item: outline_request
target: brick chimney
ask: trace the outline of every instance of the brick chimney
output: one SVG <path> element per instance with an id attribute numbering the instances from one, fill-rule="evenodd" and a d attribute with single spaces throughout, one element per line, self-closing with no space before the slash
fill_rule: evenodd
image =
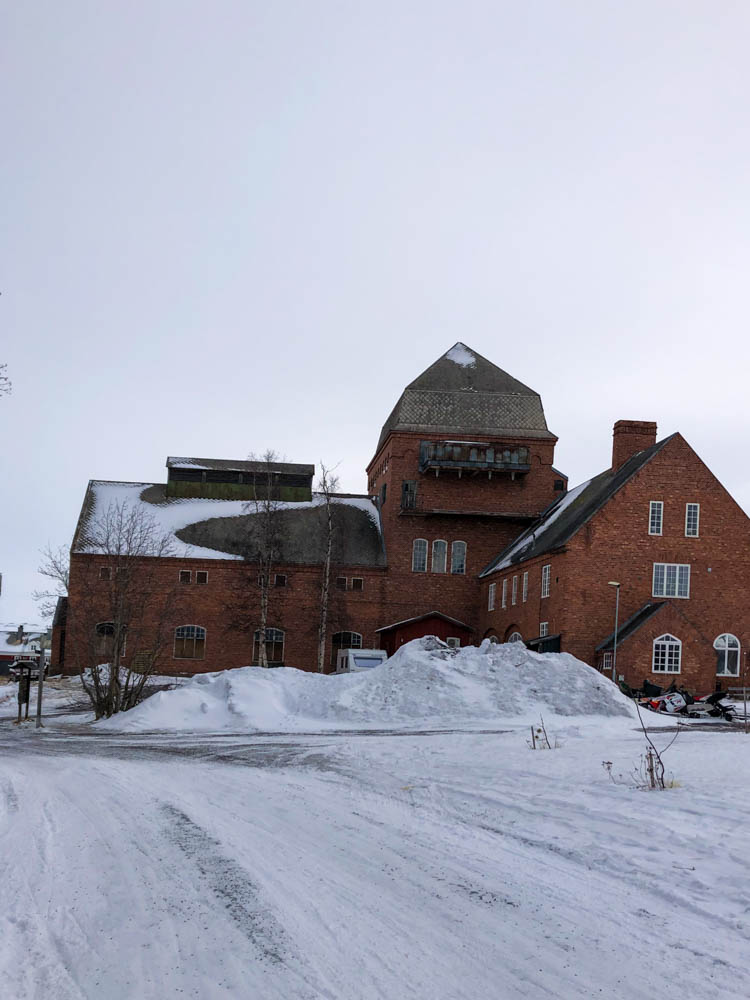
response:
<path id="1" fill-rule="evenodd" d="M 617 470 L 632 456 L 654 445 L 656 441 L 657 424 L 653 422 L 619 420 L 614 424 L 613 435 L 612 466 L 613 471 Z"/>

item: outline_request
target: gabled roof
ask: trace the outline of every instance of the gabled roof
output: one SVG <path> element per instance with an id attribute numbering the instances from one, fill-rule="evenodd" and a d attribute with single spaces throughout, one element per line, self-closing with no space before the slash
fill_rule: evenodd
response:
<path id="1" fill-rule="evenodd" d="M 630 636 L 636 632 L 668 602 L 662 601 L 648 602 L 617 628 L 617 640 L 618 646 Z M 596 652 L 607 651 L 614 647 L 614 631 L 595 647 Z"/>
<path id="2" fill-rule="evenodd" d="M 631 479 L 676 435 L 674 434 L 631 457 L 617 470 L 609 469 L 567 493 L 546 510 L 538 520 L 495 558 L 479 575 L 485 576 L 546 553 L 562 546 L 571 538 Z"/>
<path id="3" fill-rule="evenodd" d="M 378 445 L 378 451 L 392 431 L 404 431 L 466 435 L 471 433 L 494 436 L 556 439 L 547 426 L 539 394 L 463 344 L 459 342 L 407 386 L 382 429 Z"/>
<path id="4" fill-rule="evenodd" d="M 384 626 L 375 630 L 376 633 L 380 633 L 394 629 L 408 624 L 412 624 L 432 618 L 439 618 L 453 625 L 457 626 L 470 632 L 474 630 L 470 626 L 441 612 L 433 611 L 421 615 Z"/>

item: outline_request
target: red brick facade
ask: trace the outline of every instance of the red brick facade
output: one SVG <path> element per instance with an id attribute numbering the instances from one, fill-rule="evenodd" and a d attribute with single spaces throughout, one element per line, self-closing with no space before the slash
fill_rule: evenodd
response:
<path id="1" fill-rule="evenodd" d="M 561 636 L 561 648 L 594 665 L 602 659 L 595 647 L 614 630 L 615 590 L 608 582 L 620 582 L 619 626 L 649 601 L 664 601 L 664 606 L 617 649 L 617 672 L 635 687 L 646 677 L 655 683 L 669 684 L 672 679 L 703 692 L 742 681 L 717 675 L 714 639 L 727 632 L 740 640 L 740 673 L 750 638 L 747 596 L 750 591 L 750 520 L 681 436 L 677 434 L 561 548 L 483 578 L 481 635 L 493 634 L 504 640 L 511 630 L 518 630 L 526 641 L 540 635 L 540 622 L 548 622 L 548 634 Z M 652 594 L 654 563 L 690 565 L 689 598 L 666 598 Z M 652 672 L 653 641 L 666 633 L 682 641 L 681 672 L 674 676 Z M 513 575 L 529 573 L 528 600 L 501 608 L 502 580 L 511 593 Z M 686 537 L 685 529 L 687 503 L 700 503 L 699 537 Z M 650 501 L 663 502 L 662 535 L 649 534 Z M 550 565 L 550 594 L 541 598 L 542 566 Z M 488 611 L 488 589 L 496 583 L 495 611 Z"/>
<path id="2" fill-rule="evenodd" d="M 463 403 L 494 396 L 490 382 L 497 371 L 497 413 L 490 411 L 491 427 L 499 428 L 519 397 L 526 400 L 527 431 L 479 433 L 469 427 L 459 442 L 434 420 L 420 429 L 403 429 L 393 414 L 367 471 L 369 496 L 377 500 L 385 565 L 337 565 L 333 571 L 325 669 L 333 666 L 335 632 L 359 633 L 363 647 L 379 646 L 383 627 L 421 617 L 416 634 L 435 628 L 434 612 L 466 624 L 461 642 L 492 636 L 503 642 L 516 632 L 527 642 L 538 637 L 543 622 L 549 636 L 559 636 L 560 648 L 596 665 L 603 657 L 596 649 L 614 629 L 615 592 L 608 581 L 620 582 L 620 626 L 647 603 L 663 600 L 665 605 L 619 644 L 616 667 L 632 685 L 647 677 L 668 683 L 673 677 L 652 673 L 653 640 L 666 633 L 682 641 L 681 674 L 674 679 L 706 691 L 717 684 L 715 638 L 727 632 L 739 639 L 743 656 L 750 639 L 745 600 L 750 590 L 750 521 L 683 439 L 675 434 L 561 545 L 483 577 L 481 571 L 564 494 L 568 482 L 553 466 L 556 439 L 533 408 L 536 395 L 478 356 L 476 373 L 458 388 L 450 365 L 444 395 Z M 126 657 L 159 645 L 159 673 L 193 673 L 247 665 L 253 661 L 253 632 L 259 619 L 260 589 L 252 584 L 253 566 L 233 558 L 204 558 L 161 558 L 155 569 L 152 600 L 139 632 L 129 626 Z M 316 670 L 322 565 L 288 563 L 273 567 L 286 584 L 271 589 L 268 626 L 284 632 L 283 664 Z M 91 658 L 89 637 L 97 621 L 106 619 L 106 584 L 97 579 L 103 557 L 76 553 L 72 556 L 67 617 L 55 626 L 52 665 L 74 673 Z M 655 445 L 656 424 L 619 420 L 613 434 L 613 470 Z M 655 563 L 690 566 L 689 598 L 659 597 L 651 592 Z M 176 658 L 175 629 L 186 624 L 206 629 L 200 658 Z M 685 520 L 687 503 L 700 505 L 698 537 L 686 536 Z M 650 501 L 662 503 L 662 534 L 649 534 Z M 230 608 L 241 600 L 246 628 L 239 629 Z M 418 380 L 410 388 L 424 396 L 436 390 Z M 549 594 L 542 594 L 544 567 L 549 567 Z M 190 571 L 190 583 L 180 583 L 180 571 Z M 426 374 L 449 362 L 451 351 Z M 207 582 L 197 583 L 196 572 L 207 572 Z M 494 588 L 494 610 L 488 608 L 491 584 Z"/>

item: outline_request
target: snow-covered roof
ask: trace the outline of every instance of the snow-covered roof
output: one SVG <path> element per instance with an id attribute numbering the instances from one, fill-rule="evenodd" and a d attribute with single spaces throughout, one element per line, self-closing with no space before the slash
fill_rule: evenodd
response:
<path id="1" fill-rule="evenodd" d="M 16 656 L 28 654 L 34 651 L 32 647 L 42 637 L 46 636 L 47 630 L 44 626 L 23 625 L 23 641 L 18 640 L 18 626 L 6 625 L 0 627 L 0 656 Z"/>
<path id="2" fill-rule="evenodd" d="M 167 497 L 164 484 L 90 481 L 73 546 L 73 552 L 94 552 L 89 533 L 92 526 L 115 504 L 126 505 L 131 510 L 138 510 L 154 520 L 156 530 L 162 535 L 169 535 L 174 558 L 242 559 L 239 549 L 241 540 L 255 516 L 252 501 Z M 341 540 L 343 564 L 352 565 L 367 564 L 384 565 L 380 527 L 379 512 L 369 497 L 353 495 L 334 496 L 334 508 L 342 523 Z M 287 547 L 287 561 L 316 562 L 316 544 L 324 518 L 309 516 L 326 502 L 321 494 L 313 494 L 312 500 L 301 502 L 278 501 L 274 504 L 280 515 L 282 548 Z"/>
<path id="3" fill-rule="evenodd" d="M 311 464 L 299 464 L 283 462 L 267 462 L 255 460 L 237 460 L 189 457 L 181 457 L 169 456 L 166 461 L 167 468 L 195 469 L 213 471 L 266 472 L 271 471 L 297 475 L 314 476 L 315 466 Z"/>

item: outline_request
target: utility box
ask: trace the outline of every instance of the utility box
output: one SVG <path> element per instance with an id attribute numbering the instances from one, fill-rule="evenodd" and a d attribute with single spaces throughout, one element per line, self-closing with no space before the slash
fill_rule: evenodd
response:
<path id="1" fill-rule="evenodd" d="M 387 660 L 387 654 L 385 650 L 377 649 L 341 649 L 338 653 L 335 673 L 361 672 L 378 666 Z"/>

